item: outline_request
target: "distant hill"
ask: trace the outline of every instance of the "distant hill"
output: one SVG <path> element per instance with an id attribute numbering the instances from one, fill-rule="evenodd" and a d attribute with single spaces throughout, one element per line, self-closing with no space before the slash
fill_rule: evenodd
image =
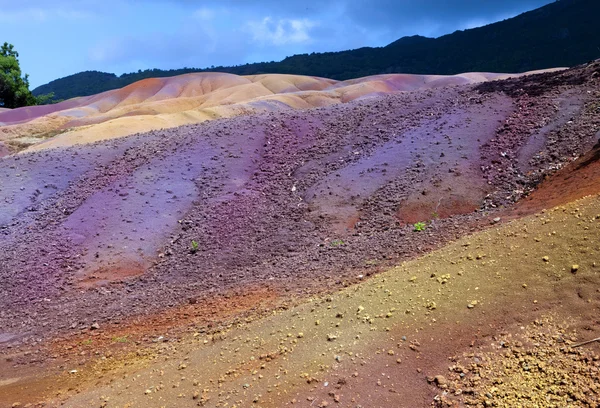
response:
<path id="1" fill-rule="evenodd" d="M 56 100 L 90 95 L 125 86 L 144 78 L 173 76 L 192 72 L 215 71 L 244 75 L 275 73 L 309 75 L 342 80 L 385 73 L 454 74 L 473 71 L 492 72 L 521 72 L 545 68 L 577 65 L 600 57 L 600 0 L 559 0 L 553 3 L 510 19 L 478 28 L 456 32 L 437 38 L 428 38 L 420 36 L 404 37 L 384 47 L 373 48 L 369 47 L 346 51 L 295 55 L 278 62 L 263 62 L 230 67 L 213 67 L 205 69 L 186 68 L 174 70 L 148 70 L 117 76 L 113 74 L 95 71 L 87 71 L 56 80 L 33 90 L 34 96 L 54 92 Z"/>

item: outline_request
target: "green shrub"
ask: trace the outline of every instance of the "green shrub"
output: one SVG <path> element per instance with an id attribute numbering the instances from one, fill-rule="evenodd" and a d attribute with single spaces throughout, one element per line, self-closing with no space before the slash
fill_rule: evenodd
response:
<path id="1" fill-rule="evenodd" d="M 427 226 L 425 222 L 418 222 L 414 224 L 414 231 L 419 232 L 419 231 L 423 231 L 425 230 Z"/>

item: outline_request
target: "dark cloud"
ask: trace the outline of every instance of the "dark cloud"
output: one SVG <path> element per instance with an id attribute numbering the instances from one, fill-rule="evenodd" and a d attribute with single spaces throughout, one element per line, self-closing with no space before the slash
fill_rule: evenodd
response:
<path id="1" fill-rule="evenodd" d="M 487 0 L 421 0 L 417 1 L 405 0 L 357 0 L 345 2 L 347 15 L 349 19 L 362 26 L 374 28 L 383 27 L 393 32 L 401 32 L 406 34 L 406 26 L 415 27 L 423 23 L 437 26 L 435 35 L 439 36 L 463 28 L 466 23 L 480 21 L 484 23 L 495 21 L 499 18 L 506 18 L 550 3 L 554 0 Z"/>
<path id="2" fill-rule="evenodd" d="M 550 3 L 555 0 L 389 0 L 334 0 L 326 2 L 313 2 L 302 0 L 264 0 L 258 1 L 236 0 L 150 0 L 159 2 L 166 1 L 186 7 L 219 7 L 239 10 L 244 13 L 269 15 L 289 18 L 318 17 L 331 13 L 343 19 L 336 22 L 359 27 L 395 33 L 409 34 L 408 30 L 419 30 L 418 24 L 425 24 L 424 31 L 430 31 L 433 26 L 436 27 L 432 35 L 439 36 L 465 27 L 466 24 L 479 22 L 486 23 L 495 21 L 499 18 L 508 18 L 528 10 L 534 9 Z"/>
<path id="3" fill-rule="evenodd" d="M 292 54 L 343 50 L 367 46 L 384 46 L 403 36 L 417 34 L 436 37 L 458 30 L 483 25 L 553 2 L 549 0 L 335 0 L 328 1 L 284 0 L 87 0 L 25 0 L 21 2 L 0 0 L 0 26 L 8 33 L 2 41 L 14 42 L 21 55 L 25 71 L 31 74 L 32 83 L 37 84 L 82 70 L 101 70 L 119 73 L 148 68 L 178 68 L 182 66 L 200 67 L 242 64 L 252 62 L 280 60 Z M 57 44 L 62 44 L 60 59 L 47 58 Z"/>

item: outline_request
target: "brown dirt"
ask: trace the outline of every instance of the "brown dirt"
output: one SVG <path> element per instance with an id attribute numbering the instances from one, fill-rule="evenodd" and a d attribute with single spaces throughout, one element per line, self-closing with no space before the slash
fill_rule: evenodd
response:
<path id="1" fill-rule="evenodd" d="M 138 262 L 122 262 L 115 265 L 101 267 L 85 273 L 78 277 L 78 285 L 82 288 L 87 289 L 114 283 L 117 284 L 122 283 L 131 278 L 141 276 L 148 267 Z"/>
<path id="2" fill-rule="evenodd" d="M 474 200 L 470 201 L 461 197 L 450 197 L 443 200 L 437 200 L 417 199 L 410 203 L 405 203 L 401 204 L 400 209 L 398 213 L 398 217 L 401 222 L 412 224 L 425 220 L 442 218 L 449 218 L 453 216 L 473 213 L 480 207 L 480 203 Z"/>
<path id="3" fill-rule="evenodd" d="M 551 318 L 546 317 L 537 320 L 517 333 L 504 333 L 493 337 L 493 342 L 488 347 L 492 350 L 476 353 L 469 353 L 459 357 L 451 358 L 454 364 L 449 367 L 449 375 L 428 378 L 429 382 L 437 384 L 441 393 L 435 397 L 436 405 L 441 407 L 460 406 L 488 406 L 509 407 L 521 405 L 544 407 L 581 406 L 592 407 L 600 405 L 600 388 L 598 381 L 600 374 L 600 355 L 592 349 L 572 347 L 578 337 L 575 332 L 569 332 L 567 324 L 559 325 Z"/>

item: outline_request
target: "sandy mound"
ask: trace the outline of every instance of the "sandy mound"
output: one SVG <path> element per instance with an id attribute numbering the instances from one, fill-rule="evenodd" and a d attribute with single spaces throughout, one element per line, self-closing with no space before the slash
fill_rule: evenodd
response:
<path id="1" fill-rule="evenodd" d="M 175 77 L 146 79 L 117 90 L 109 91 L 93 96 L 72 99 L 55 105 L 28 107 L 0 113 L 0 141 L 8 142 L 18 150 L 35 145 L 32 149 L 39 149 L 85 143 L 124 136 L 156 129 L 167 128 L 219 118 L 226 118 L 243 114 L 286 109 L 304 109 L 348 102 L 369 96 L 474 83 L 507 77 L 507 75 L 487 73 L 470 73 L 452 76 L 390 74 L 368 77 L 342 82 L 321 78 L 302 76 L 270 74 L 243 77 L 222 73 L 193 73 Z"/>

